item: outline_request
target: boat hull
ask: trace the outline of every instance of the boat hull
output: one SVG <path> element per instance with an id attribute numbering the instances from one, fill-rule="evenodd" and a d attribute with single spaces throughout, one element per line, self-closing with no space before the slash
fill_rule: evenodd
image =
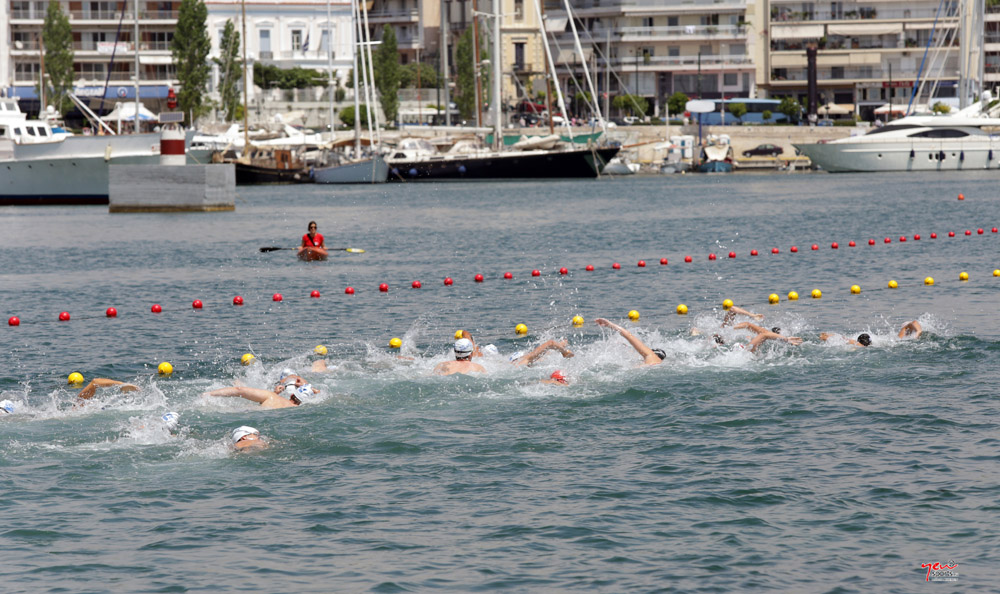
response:
<path id="1" fill-rule="evenodd" d="M 1000 168 L 1000 140 L 964 140 L 964 142 L 948 143 L 937 140 L 929 142 L 908 141 L 896 143 L 826 143 L 794 145 L 799 152 L 809 158 L 814 166 L 830 172 L 928 171 L 950 171 L 996 169 Z"/>
<path id="2" fill-rule="evenodd" d="M 297 254 L 298 258 L 304 261 L 320 261 L 328 259 L 328 252 L 325 248 L 317 247 L 299 247 Z"/>
<path id="3" fill-rule="evenodd" d="M 309 183 L 311 182 L 308 170 L 298 169 L 279 169 L 247 164 L 236 161 L 235 164 L 236 185 L 263 185 Z"/>
<path id="4" fill-rule="evenodd" d="M 703 173 L 727 173 L 732 172 L 733 168 L 732 163 L 724 161 L 708 161 L 699 165 L 698 170 Z"/>
<path id="5" fill-rule="evenodd" d="M 582 149 L 566 151 L 538 151 L 511 153 L 493 153 L 483 156 L 444 155 L 420 161 L 391 161 L 389 181 L 403 181 L 413 179 L 496 179 L 585 178 L 597 177 L 602 167 L 618 153 L 619 147 L 594 149 Z"/>
<path id="6" fill-rule="evenodd" d="M 332 184 L 349 184 L 382 183 L 386 182 L 389 174 L 389 167 L 385 160 L 382 156 L 376 156 L 371 159 L 329 167 L 318 167 L 311 173 L 315 183 Z"/>

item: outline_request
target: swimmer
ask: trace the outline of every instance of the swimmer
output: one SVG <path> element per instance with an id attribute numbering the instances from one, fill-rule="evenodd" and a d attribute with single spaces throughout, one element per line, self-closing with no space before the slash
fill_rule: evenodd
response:
<path id="1" fill-rule="evenodd" d="M 765 328 L 749 322 L 743 322 L 734 326 L 734 329 L 748 329 L 754 332 L 755 336 L 750 342 L 750 352 L 755 353 L 760 345 L 769 340 L 779 340 L 794 345 L 801 345 L 803 341 L 800 337 L 788 337 L 780 335 L 780 327 L 774 327 L 769 330 Z M 721 337 L 715 334 L 717 343 L 722 344 Z"/>
<path id="2" fill-rule="evenodd" d="M 898 338 L 907 338 L 918 339 L 922 334 L 922 327 L 919 322 L 914 320 L 907 323 L 902 326 L 898 334 Z M 843 337 L 850 345 L 866 347 L 871 345 L 871 337 L 868 333 L 863 333 L 858 336 L 856 340 Z M 822 333 L 818 336 L 821 340 L 826 341 L 830 338 L 841 335 L 833 333 Z"/>
<path id="3" fill-rule="evenodd" d="M 822 341 L 826 341 L 831 338 L 839 336 L 845 340 L 846 342 L 855 346 L 859 346 L 866 347 L 871 345 L 871 338 L 869 334 L 865 333 L 859 334 L 856 340 L 834 333 L 828 333 L 824 332 L 819 335 L 819 337 Z"/>
<path id="4" fill-rule="evenodd" d="M 473 357 L 483 357 L 484 355 L 471 334 L 465 330 L 461 330 L 461 338 L 467 339 L 471 341 L 473 345 Z"/>
<path id="5" fill-rule="evenodd" d="M 661 349 L 651 349 L 640 340 L 623 328 L 603 318 L 596 318 L 595 323 L 600 326 L 610 328 L 621 334 L 638 353 L 643 357 L 643 361 L 642 365 L 658 365 L 665 359 L 666 353 Z"/>
<path id="6" fill-rule="evenodd" d="M 205 394 L 214 397 L 240 397 L 260 404 L 262 408 L 273 409 L 298 406 L 319 392 L 298 375 L 293 374 L 286 369 L 281 381 L 273 390 L 268 390 L 243 386 L 236 386 L 214 390 Z M 279 395 L 287 389 L 290 393 L 287 399 Z"/>
<path id="7" fill-rule="evenodd" d="M 172 433 L 178 430 L 179 424 L 179 413 L 175 412 L 167 412 L 161 416 L 161 420 L 164 426 L 168 431 Z"/>
<path id="8" fill-rule="evenodd" d="M 560 341 L 549 340 L 541 344 L 530 352 L 512 359 L 513 364 L 519 366 L 531 366 L 549 350 L 556 350 L 560 352 L 564 358 L 570 358 L 574 356 L 573 352 L 567 348 L 568 342 L 564 339 Z"/>
<path id="9" fill-rule="evenodd" d="M 98 388 L 112 387 L 117 386 L 120 392 L 125 393 L 131 392 L 139 390 L 138 386 L 115 380 L 104 378 L 95 378 L 85 387 L 78 393 L 77 398 L 80 400 L 86 400 L 90 399 L 95 395 Z"/>
<path id="10" fill-rule="evenodd" d="M 231 434 L 231 440 L 234 448 L 238 451 L 248 451 L 253 450 L 266 449 L 269 445 L 266 441 L 262 439 L 258 430 L 252 427 L 246 426 L 242 426 L 233 430 Z"/>
<path id="11" fill-rule="evenodd" d="M 15 410 L 14 403 L 10 400 L 5 399 L 5 400 L 0 401 L 0 414 L 13 414 Z"/>
<path id="12" fill-rule="evenodd" d="M 557 370 L 552 373 L 548 379 L 544 379 L 539 383 L 547 384 L 568 386 L 569 382 L 565 375 L 559 370 Z"/>
<path id="13" fill-rule="evenodd" d="M 317 358 L 311 363 L 311 371 L 313 372 L 320 373 L 328 371 L 328 368 L 325 357 L 327 356 L 328 350 L 326 346 L 322 345 L 318 345 L 313 349 L 313 353 Z"/>
<path id="14" fill-rule="evenodd" d="M 486 369 L 482 366 L 471 361 L 474 349 L 474 345 L 470 338 L 459 338 L 454 344 L 455 360 L 440 363 L 435 367 L 433 372 L 438 375 L 444 375 L 478 373 L 486 373 Z"/>
<path id="15" fill-rule="evenodd" d="M 764 316 L 763 314 L 758 314 L 750 312 L 733 304 L 727 312 L 721 325 L 724 327 L 730 324 L 738 314 L 753 318 L 758 321 L 762 320 Z"/>

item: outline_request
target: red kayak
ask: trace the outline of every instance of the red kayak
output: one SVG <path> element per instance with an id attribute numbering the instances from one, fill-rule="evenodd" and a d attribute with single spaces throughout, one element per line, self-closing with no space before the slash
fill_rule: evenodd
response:
<path id="1" fill-rule="evenodd" d="M 298 258 L 304 261 L 309 261 L 326 260 L 328 257 L 328 253 L 327 249 L 320 247 L 299 247 L 297 254 Z"/>

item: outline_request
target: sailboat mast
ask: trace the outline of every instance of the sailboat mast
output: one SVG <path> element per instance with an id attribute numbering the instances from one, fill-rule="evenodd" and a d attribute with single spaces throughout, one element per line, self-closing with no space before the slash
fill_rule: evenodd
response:
<path id="1" fill-rule="evenodd" d="M 134 51 L 134 66 L 135 72 L 134 81 L 135 103 L 134 125 L 133 129 L 134 133 L 139 133 L 140 96 L 139 89 L 139 0 L 134 0 L 134 33 L 133 37 Z"/>
<path id="2" fill-rule="evenodd" d="M 503 133 L 501 104 L 502 74 L 502 41 L 501 36 L 502 0 L 493 0 L 493 16 L 494 24 L 493 47 L 493 77 L 492 84 L 493 90 L 491 102 L 491 109 L 494 121 L 494 142 L 497 152 L 503 148 Z"/>
<path id="3" fill-rule="evenodd" d="M 593 107 L 600 122 L 604 133 L 607 134 L 607 125 L 602 115 L 597 96 L 585 57 L 583 53 L 575 22 L 575 18 L 568 0 L 563 0 L 573 35 L 574 42 L 576 51 L 579 53 L 586 81 L 591 94 L 591 101 L 589 102 Z M 638 79 L 637 81 L 637 93 L 638 91 Z"/>
<path id="4" fill-rule="evenodd" d="M 556 71 L 548 41 L 547 33 L 541 9 L 541 0 L 534 0 L 535 9 L 543 42 L 543 47 L 548 69 L 554 79 Z M 564 98 L 557 80 L 555 86 L 558 105 L 563 117 L 563 125 L 566 130 L 571 143 L 573 140 L 573 133 L 568 121 Z M 550 109 L 549 116 L 551 121 L 553 116 Z M 552 87 L 549 87 L 550 92 Z"/>
<path id="5" fill-rule="evenodd" d="M 482 97 L 481 74 L 480 47 L 478 1 L 473 0 L 473 23 L 474 67 L 474 75 L 476 91 L 476 123 L 477 127 L 482 127 Z"/>
<path id="6" fill-rule="evenodd" d="M 330 0 L 327 0 L 327 45 L 326 50 L 327 54 L 328 74 L 328 123 L 330 130 L 330 140 L 333 141 L 335 128 L 333 103 L 334 99 L 333 94 L 333 73 L 332 50 L 331 9 Z"/>
<path id="7" fill-rule="evenodd" d="M 367 95 L 367 85 L 370 85 L 372 99 L 376 98 L 376 86 L 373 71 L 374 65 L 371 47 L 371 36 L 369 27 L 367 7 L 367 0 L 363 3 L 359 3 L 359 8 L 363 19 L 364 39 L 363 50 L 367 59 L 367 66 L 368 80 L 366 80 L 366 97 Z M 381 145 L 381 141 L 377 111 L 369 102 L 368 110 L 369 114 L 369 129 L 374 131 L 377 142 Z"/>
<path id="8" fill-rule="evenodd" d="M 245 0 L 241 0 L 242 28 L 242 48 L 243 78 L 244 114 L 243 120 L 244 136 L 244 143 L 243 156 L 247 155 L 250 148 L 248 128 L 248 88 L 250 83 L 247 79 L 247 48 L 246 25 L 246 17 Z"/>
<path id="9" fill-rule="evenodd" d="M 352 45 L 353 69 L 354 67 L 353 78 L 354 127 L 355 137 L 355 150 L 354 159 L 360 158 L 361 153 L 360 130 L 360 104 L 359 95 L 361 87 L 359 85 L 363 84 L 359 67 L 358 44 L 360 40 L 359 35 L 359 24 L 357 0 L 352 0 L 352 22 L 355 26 L 353 27 L 352 34 L 354 41 Z"/>

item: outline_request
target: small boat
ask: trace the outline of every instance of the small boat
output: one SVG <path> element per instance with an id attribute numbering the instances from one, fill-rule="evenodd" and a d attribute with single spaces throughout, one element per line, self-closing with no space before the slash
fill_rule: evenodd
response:
<path id="1" fill-rule="evenodd" d="M 631 175 L 637 173 L 640 169 L 640 165 L 636 163 L 632 163 L 621 157 L 614 157 L 607 162 L 603 169 L 603 173 L 609 175 Z"/>
<path id="2" fill-rule="evenodd" d="M 237 185 L 278 184 L 307 183 L 312 181 L 306 164 L 300 160 L 293 150 L 252 147 L 246 155 L 233 161 L 235 168 Z"/>
<path id="3" fill-rule="evenodd" d="M 706 145 L 702 148 L 701 159 L 701 163 L 698 167 L 698 171 L 705 173 L 725 173 L 732 172 L 733 168 L 733 152 L 731 146 L 728 142 L 717 142 L 719 143 Z"/>
<path id="4" fill-rule="evenodd" d="M 357 161 L 342 160 L 313 169 L 311 174 L 313 179 L 316 183 L 329 184 L 378 183 L 386 182 L 389 172 L 388 164 L 382 156 L 377 154 L 371 157 Z"/>
<path id="5" fill-rule="evenodd" d="M 328 251 L 326 248 L 318 247 L 299 247 L 297 253 L 298 258 L 304 261 L 320 261 L 328 259 Z"/>

